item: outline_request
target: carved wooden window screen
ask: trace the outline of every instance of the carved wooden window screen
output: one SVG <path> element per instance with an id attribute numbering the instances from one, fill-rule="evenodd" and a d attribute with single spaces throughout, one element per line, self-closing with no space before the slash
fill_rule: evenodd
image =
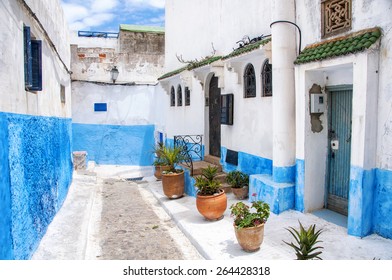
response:
<path id="1" fill-rule="evenodd" d="M 352 21 L 352 0 L 322 0 L 321 4 L 322 34 L 323 38 L 327 37 L 344 32 L 351 29 Z"/>
<path id="2" fill-rule="evenodd" d="M 244 96 L 245 98 L 256 97 L 256 80 L 254 68 L 252 64 L 248 64 L 245 69 L 244 76 Z"/>

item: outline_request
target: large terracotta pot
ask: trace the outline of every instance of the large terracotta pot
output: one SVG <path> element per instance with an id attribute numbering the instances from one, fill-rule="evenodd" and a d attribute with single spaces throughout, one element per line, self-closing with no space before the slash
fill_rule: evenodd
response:
<path id="1" fill-rule="evenodd" d="M 200 214 L 206 218 L 208 220 L 219 220 L 223 218 L 223 214 L 225 211 L 227 207 L 227 197 L 224 191 L 220 190 L 219 194 L 204 196 L 197 194 L 196 201 L 196 205 L 198 210 Z"/>
<path id="2" fill-rule="evenodd" d="M 159 180 L 163 179 L 162 178 L 162 171 L 166 171 L 169 170 L 170 167 L 168 166 L 160 166 L 156 165 L 155 168 L 154 176 Z"/>
<path id="3" fill-rule="evenodd" d="M 240 200 L 242 200 L 248 198 L 249 187 L 247 186 L 245 186 L 241 188 L 233 188 L 232 186 L 232 191 L 236 198 Z"/>
<path id="4" fill-rule="evenodd" d="M 183 196 L 184 194 L 184 170 L 180 173 L 166 174 L 162 174 L 162 181 L 163 191 L 166 196 L 171 199 L 179 198 Z"/>
<path id="5" fill-rule="evenodd" d="M 238 242 L 243 249 L 245 251 L 249 252 L 253 252 L 259 250 L 264 238 L 264 223 L 254 227 L 245 228 L 241 228 L 239 229 L 234 224 L 235 234 Z"/>

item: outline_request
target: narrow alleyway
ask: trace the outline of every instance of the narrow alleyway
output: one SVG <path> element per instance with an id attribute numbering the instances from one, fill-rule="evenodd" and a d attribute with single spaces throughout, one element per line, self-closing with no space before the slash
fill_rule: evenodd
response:
<path id="1" fill-rule="evenodd" d="M 75 174 L 67 199 L 58 214 L 50 225 L 46 234 L 42 240 L 32 259 L 55 260 L 72 260 L 95 259 L 118 260 L 151 260 L 202 259 L 198 253 L 166 213 L 158 205 L 157 201 L 148 190 L 143 187 L 142 180 L 137 183 L 123 179 L 107 178 L 101 178 L 93 173 Z"/>

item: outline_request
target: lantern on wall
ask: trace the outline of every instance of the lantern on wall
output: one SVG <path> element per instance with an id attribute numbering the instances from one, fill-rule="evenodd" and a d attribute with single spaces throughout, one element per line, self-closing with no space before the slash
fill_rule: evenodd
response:
<path id="1" fill-rule="evenodd" d="M 114 84 L 117 79 L 119 74 L 119 72 L 116 66 L 115 66 L 111 69 L 110 74 L 111 72 L 111 78 L 113 82 Z"/>

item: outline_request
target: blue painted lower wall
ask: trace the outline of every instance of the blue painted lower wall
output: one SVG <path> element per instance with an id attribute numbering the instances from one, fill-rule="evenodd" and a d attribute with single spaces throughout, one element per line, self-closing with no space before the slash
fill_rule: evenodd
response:
<path id="1" fill-rule="evenodd" d="M 295 193 L 295 210 L 302 212 L 304 212 L 305 209 L 304 204 L 304 198 L 305 178 L 305 161 L 297 158 L 296 162 Z"/>
<path id="2" fill-rule="evenodd" d="M 0 143 L 2 149 L 1 158 L 1 178 L 0 212 L 2 227 L 2 234 L 0 248 L 0 258 L 29 259 L 38 245 L 52 219 L 64 202 L 72 177 L 72 169 L 71 140 L 72 132 L 71 119 L 23 115 L 6 113 L 0 113 L 0 126 L 1 130 Z"/>
<path id="3" fill-rule="evenodd" d="M 84 124 L 72 123 L 73 143 L 73 151 L 87 151 L 87 159 L 94 161 L 99 164 L 125 165 L 146 166 L 152 165 L 153 161 L 153 151 L 155 142 L 154 137 L 154 125 L 134 125 L 130 126 L 122 125 L 104 125 Z"/>
<path id="4" fill-rule="evenodd" d="M 387 170 L 378 169 L 375 171 L 376 179 L 375 189 L 374 196 L 374 206 L 373 210 L 374 214 L 374 232 L 384 237 L 392 239 L 392 170 Z"/>
<path id="5" fill-rule="evenodd" d="M 365 170 L 361 168 L 352 166 L 350 172 L 349 200 L 348 211 L 348 232 L 350 235 L 361 236 L 365 236 L 373 232 L 373 206 L 374 196 L 375 170 Z"/>
<path id="6" fill-rule="evenodd" d="M 253 174 L 272 174 L 272 160 L 253 155 L 239 151 L 238 154 L 238 166 L 233 165 L 229 164 L 225 161 L 227 153 L 227 147 L 221 147 L 221 163 L 222 167 L 225 172 L 229 172 L 234 170 L 238 170 L 250 175 Z"/>
<path id="7" fill-rule="evenodd" d="M 8 158 L 9 159 L 8 149 L 9 151 L 8 142 L 8 120 L 6 115 L 0 112 L 0 218 L 0 259 L 5 260 L 13 259 L 12 240 L 11 231 L 12 233 L 12 225 L 11 198 L 10 174 Z"/>

